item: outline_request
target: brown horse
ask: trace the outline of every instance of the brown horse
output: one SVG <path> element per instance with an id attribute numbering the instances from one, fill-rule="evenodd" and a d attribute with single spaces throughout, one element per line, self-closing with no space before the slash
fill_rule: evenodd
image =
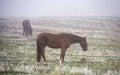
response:
<path id="1" fill-rule="evenodd" d="M 43 57 L 44 61 L 46 61 L 45 54 L 45 47 L 47 46 L 51 48 L 61 48 L 60 60 L 60 64 L 62 62 L 63 64 L 64 60 L 65 53 L 67 49 L 71 44 L 76 43 L 80 43 L 80 44 L 85 52 L 86 50 L 87 52 L 87 44 L 86 37 L 82 38 L 84 37 L 80 37 L 76 35 L 64 33 L 57 34 L 47 33 L 41 33 L 43 34 L 39 34 L 36 40 L 37 46 L 37 62 L 40 62 L 41 59 L 41 55 Z"/>
<path id="2" fill-rule="evenodd" d="M 29 20 L 25 20 L 22 22 L 23 30 L 23 36 L 26 35 L 24 36 L 32 35 L 32 29 L 30 23 L 30 21 Z"/>

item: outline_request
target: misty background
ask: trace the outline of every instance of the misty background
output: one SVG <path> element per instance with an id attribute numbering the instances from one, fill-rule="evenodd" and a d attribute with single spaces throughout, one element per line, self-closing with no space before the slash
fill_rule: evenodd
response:
<path id="1" fill-rule="evenodd" d="M 18 17 L 31 17 L 48 16 L 120 16 L 120 0 L 0 0 L 0 16 L 2 17 L 7 16 L 7 17 L 11 16 Z"/>

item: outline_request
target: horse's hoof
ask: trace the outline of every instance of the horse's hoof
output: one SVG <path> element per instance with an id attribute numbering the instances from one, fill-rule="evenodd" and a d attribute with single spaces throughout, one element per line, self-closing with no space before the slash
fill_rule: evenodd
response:
<path id="1" fill-rule="evenodd" d="M 61 64 L 62 62 L 60 59 L 59 63 Z"/>
<path id="2" fill-rule="evenodd" d="M 59 62 L 60 64 L 64 63 L 61 59 Z"/>

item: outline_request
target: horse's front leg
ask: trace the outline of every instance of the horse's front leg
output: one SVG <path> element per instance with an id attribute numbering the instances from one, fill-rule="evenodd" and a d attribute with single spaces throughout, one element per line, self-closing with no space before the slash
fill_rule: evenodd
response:
<path id="1" fill-rule="evenodd" d="M 25 35 L 27 37 L 29 33 L 27 29 L 26 28 Z"/>
<path id="2" fill-rule="evenodd" d="M 62 48 L 61 50 L 60 57 L 60 63 L 64 63 L 64 58 L 66 50 L 66 48 Z"/>

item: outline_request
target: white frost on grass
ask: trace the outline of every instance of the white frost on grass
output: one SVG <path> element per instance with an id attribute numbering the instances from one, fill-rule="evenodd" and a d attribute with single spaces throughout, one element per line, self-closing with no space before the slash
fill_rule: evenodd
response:
<path id="1" fill-rule="evenodd" d="M 79 67 L 75 66 L 71 67 L 67 66 L 60 66 L 62 67 L 57 66 L 55 69 L 55 71 L 59 72 L 60 71 L 73 73 L 78 73 L 82 74 L 80 73 L 87 75 L 93 75 L 93 74 L 92 70 L 88 69 L 88 67 Z"/>
<path id="2" fill-rule="evenodd" d="M 19 64 L 14 67 L 14 70 L 17 71 L 21 71 L 31 73 L 33 73 L 41 67 L 39 66 L 36 64 L 37 65 L 32 65 L 26 64 L 26 65 L 22 63 L 23 64 Z"/>

